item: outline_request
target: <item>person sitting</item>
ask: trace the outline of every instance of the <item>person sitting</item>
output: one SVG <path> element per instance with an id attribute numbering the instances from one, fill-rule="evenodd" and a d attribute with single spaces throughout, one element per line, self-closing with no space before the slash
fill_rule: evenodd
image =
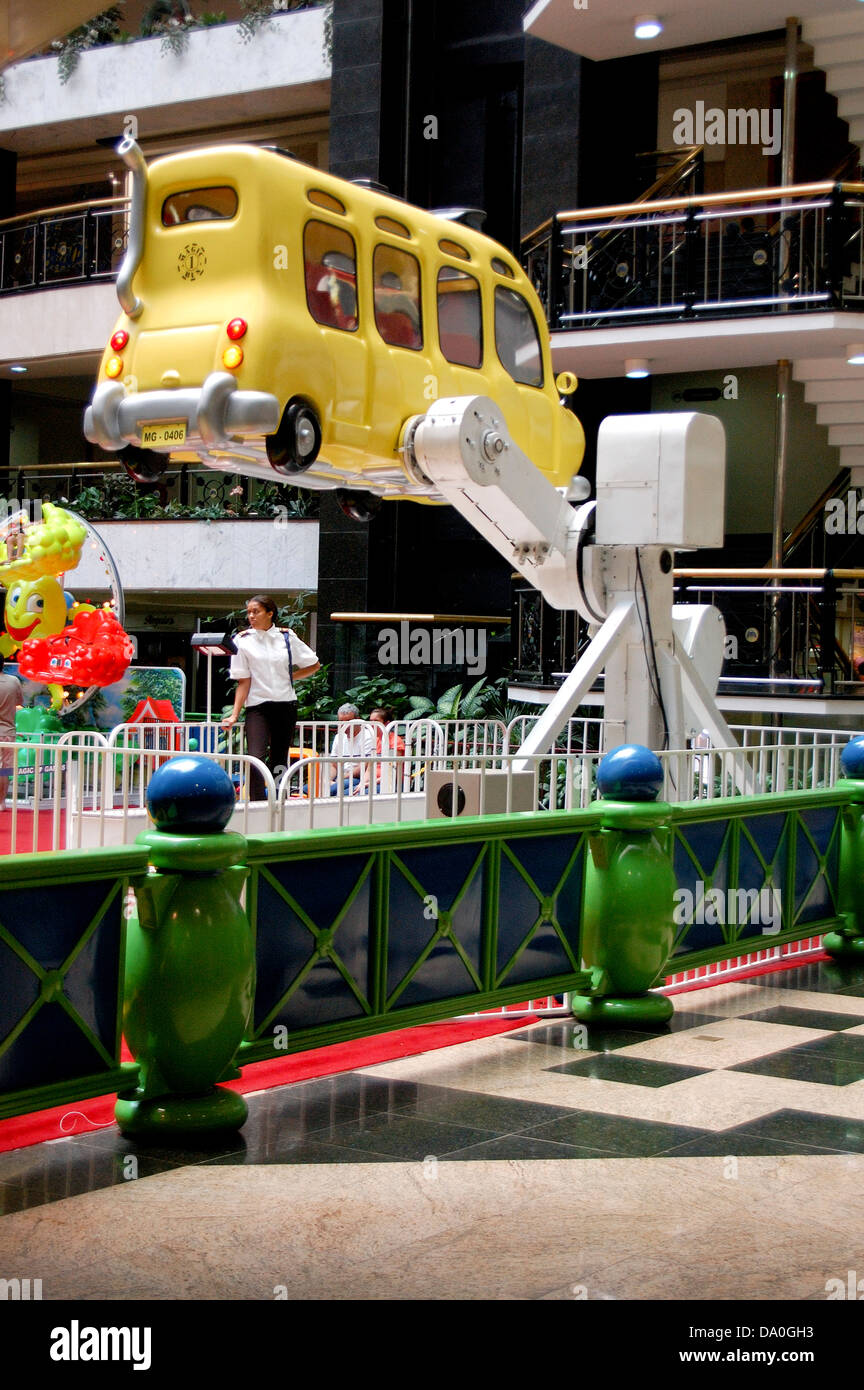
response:
<path id="1" fill-rule="evenodd" d="M 373 725 L 376 741 L 376 750 L 379 755 L 385 750 L 398 756 L 405 755 L 405 740 L 392 728 L 386 731 L 393 718 L 393 711 L 387 707 L 376 707 L 369 713 L 368 720 Z M 393 765 L 388 791 L 397 784 L 400 770 L 399 765 Z M 376 790 L 380 790 L 381 776 L 381 762 L 376 764 Z"/>
<path id="2" fill-rule="evenodd" d="M 337 715 L 340 726 L 334 738 L 330 752 L 332 757 L 342 759 L 341 774 L 343 781 L 343 790 L 346 794 L 357 795 L 368 787 L 371 759 L 375 752 L 375 736 L 371 728 L 361 721 L 358 708 L 354 704 L 347 703 L 340 706 Z M 339 789 L 340 765 L 334 760 L 332 767 L 331 795 L 335 795 Z"/>

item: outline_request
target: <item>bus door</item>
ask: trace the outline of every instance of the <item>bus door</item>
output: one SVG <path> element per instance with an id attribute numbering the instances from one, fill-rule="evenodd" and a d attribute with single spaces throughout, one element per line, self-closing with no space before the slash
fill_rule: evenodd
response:
<path id="1" fill-rule="evenodd" d="M 368 443 L 371 412 L 370 385 L 368 378 L 368 349 L 358 301 L 357 249 L 354 237 L 348 230 L 317 218 L 306 221 L 303 234 L 305 287 L 307 307 L 320 332 L 310 340 L 311 359 L 305 362 L 305 374 L 320 392 L 320 403 L 327 419 L 325 434 L 332 443 L 353 449 L 365 449 Z"/>

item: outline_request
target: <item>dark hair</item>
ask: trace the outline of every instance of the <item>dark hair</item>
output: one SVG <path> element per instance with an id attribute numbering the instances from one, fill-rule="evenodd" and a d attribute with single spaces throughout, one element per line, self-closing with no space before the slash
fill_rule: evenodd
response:
<path id="1" fill-rule="evenodd" d="M 262 594 L 256 594 L 246 600 L 246 608 L 251 602 L 256 602 L 272 616 L 274 620 L 278 617 L 278 607 L 273 598 L 268 595 Z"/>
<path id="2" fill-rule="evenodd" d="M 381 715 L 385 724 L 390 723 L 393 717 L 393 712 L 392 708 L 383 706 L 375 706 L 370 712 L 369 717 L 370 721 L 376 713 Z"/>

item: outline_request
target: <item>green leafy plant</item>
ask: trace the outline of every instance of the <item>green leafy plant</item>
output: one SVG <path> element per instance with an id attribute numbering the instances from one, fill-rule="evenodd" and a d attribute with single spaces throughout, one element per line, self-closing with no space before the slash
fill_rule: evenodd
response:
<path id="1" fill-rule="evenodd" d="M 53 42 L 52 47 L 58 56 L 58 74 L 61 84 L 66 85 L 77 68 L 82 53 L 96 47 L 108 45 L 116 41 L 120 34 L 120 24 L 123 18 L 121 6 L 115 5 L 97 15 L 87 23 L 75 29 L 63 38 Z"/>
<path id="2" fill-rule="evenodd" d="M 86 486 L 70 500 L 63 499 L 63 503 L 89 520 L 121 520 L 130 519 L 219 521 L 241 519 L 267 519 L 278 523 L 309 518 L 317 513 L 318 500 L 313 494 L 278 484 L 265 484 L 250 501 L 242 497 L 242 485 L 234 488 L 225 502 L 219 497 L 206 498 L 198 503 L 183 503 L 178 499 L 162 502 L 158 491 L 147 492 L 131 483 L 123 474 L 105 474 L 99 482 Z"/>
<path id="3" fill-rule="evenodd" d="M 160 51 L 167 56 L 182 57 L 188 48 L 190 29 L 195 26 L 194 19 L 190 16 L 181 21 L 174 19 L 168 21 L 162 32 L 162 39 Z"/>
<path id="4" fill-rule="evenodd" d="M 70 509 L 88 520 L 144 519 L 153 518 L 162 510 L 157 493 L 145 493 L 129 486 L 128 482 L 118 474 L 105 477 L 100 485 L 91 485 L 84 488 L 71 500 L 60 499 L 61 505 L 68 505 Z"/>
<path id="5" fill-rule="evenodd" d="M 330 665 L 323 667 L 314 675 L 297 682 L 296 686 L 298 719 L 306 721 L 321 720 L 335 717 L 335 713 L 332 709 L 333 697 L 330 692 Z"/>
<path id="6" fill-rule="evenodd" d="M 332 65 L 333 49 L 333 0 L 330 0 L 330 4 L 327 4 L 324 19 L 323 42 L 323 52 L 325 60 Z"/>
<path id="7" fill-rule="evenodd" d="M 410 710 L 410 699 L 407 688 L 401 681 L 381 675 L 363 677 L 344 692 L 344 698 L 337 701 L 337 705 L 344 703 L 354 703 L 362 715 L 366 716 L 373 709 L 377 707 L 392 709 L 395 718 L 404 717 Z"/>
<path id="8" fill-rule="evenodd" d="M 417 718 L 429 717 L 443 719 L 479 719 L 487 717 L 490 708 L 499 697 L 497 685 L 482 678 L 466 692 L 462 684 L 453 685 L 434 702 L 427 697 L 411 696 L 409 702 L 412 717 Z"/>
<path id="9" fill-rule="evenodd" d="M 241 0 L 241 5 L 244 12 L 238 26 L 238 35 L 244 44 L 250 42 L 261 32 L 269 26 L 271 17 L 277 7 L 269 0 Z M 287 6 L 278 6 L 283 10 Z"/>

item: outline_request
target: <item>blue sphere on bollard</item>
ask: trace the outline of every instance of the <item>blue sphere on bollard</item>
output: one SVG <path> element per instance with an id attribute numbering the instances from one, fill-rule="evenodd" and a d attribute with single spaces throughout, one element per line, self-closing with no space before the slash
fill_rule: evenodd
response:
<path id="1" fill-rule="evenodd" d="M 851 779 L 864 780 L 864 736 L 855 736 L 845 747 L 841 755 L 841 765 L 844 776 Z"/>
<path id="2" fill-rule="evenodd" d="M 147 792 L 148 810 L 158 830 L 183 834 L 214 833 L 223 830 L 231 818 L 236 802 L 234 786 L 227 772 L 219 764 L 200 754 L 173 757 L 156 771 L 150 781 Z"/>
<path id="3" fill-rule="evenodd" d="M 598 788 L 603 798 L 637 802 L 656 801 L 663 785 L 663 768 L 656 754 L 643 745 L 622 745 L 605 755 L 598 766 L 597 775 Z"/>

